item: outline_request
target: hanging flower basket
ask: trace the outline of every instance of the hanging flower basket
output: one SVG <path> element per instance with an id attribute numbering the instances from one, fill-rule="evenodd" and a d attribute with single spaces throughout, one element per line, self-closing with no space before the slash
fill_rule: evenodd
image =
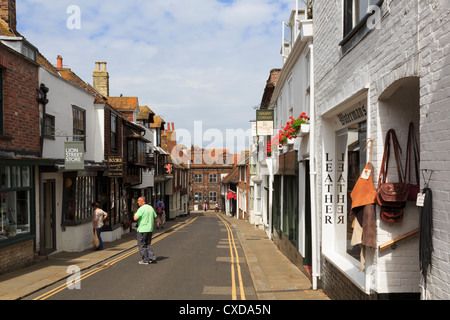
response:
<path id="1" fill-rule="evenodd" d="M 275 138 L 278 138 L 278 143 L 282 146 L 286 144 L 293 144 L 295 140 L 298 136 L 303 136 L 309 132 L 309 117 L 303 112 L 296 120 L 291 116 L 285 127 L 283 127 L 276 136 Z"/>

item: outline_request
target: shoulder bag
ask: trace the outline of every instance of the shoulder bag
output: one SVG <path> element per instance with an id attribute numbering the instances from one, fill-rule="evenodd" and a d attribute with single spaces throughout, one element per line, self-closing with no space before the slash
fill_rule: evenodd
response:
<path id="1" fill-rule="evenodd" d="M 382 220 L 387 222 L 394 223 L 401 222 L 403 218 L 403 208 L 405 207 L 409 192 L 409 188 L 404 177 L 400 159 L 400 154 L 401 150 L 394 130 L 390 129 L 387 133 L 385 141 L 385 145 L 378 183 L 376 197 L 377 195 L 377 202 L 381 207 L 380 215 Z M 399 178 L 398 182 L 386 182 L 388 171 L 390 152 L 390 141 L 392 136 L 392 139 L 397 166 L 398 178 Z"/>

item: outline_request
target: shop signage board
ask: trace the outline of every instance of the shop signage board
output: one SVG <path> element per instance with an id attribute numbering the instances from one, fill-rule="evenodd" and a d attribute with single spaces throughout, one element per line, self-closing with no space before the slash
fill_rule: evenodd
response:
<path id="1" fill-rule="evenodd" d="M 256 118 L 257 126 L 256 124 L 257 135 L 260 136 L 271 136 L 273 135 L 274 127 L 274 110 L 257 110 L 256 113 Z"/>
<path id="2" fill-rule="evenodd" d="M 108 176 L 112 178 L 119 178 L 123 177 L 123 161 L 122 157 L 112 156 L 111 155 L 108 159 Z"/>
<path id="3" fill-rule="evenodd" d="M 80 141 L 82 142 L 65 142 L 64 146 L 65 150 L 65 169 L 68 170 L 84 170 L 84 142 Z"/>

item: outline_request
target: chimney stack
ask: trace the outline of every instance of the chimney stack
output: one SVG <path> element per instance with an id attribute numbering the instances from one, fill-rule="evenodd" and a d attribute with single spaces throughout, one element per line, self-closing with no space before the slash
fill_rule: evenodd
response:
<path id="1" fill-rule="evenodd" d="M 61 55 L 58 55 L 57 60 L 57 68 L 59 69 L 63 68 L 63 59 Z"/>
<path id="2" fill-rule="evenodd" d="M 15 34 L 17 34 L 17 30 L 16 9 L 16 0 L 0 0 L 0 18 L 5 21 L 8 25 L 10 30 Z"/>
<path id="3" fill-rule="evenodd" d="M 107 63 L 105 62 L 95 62 L 96 68 L 93 74 L 93 86 L 99 93 L 105 97 L 109 97 L 109 75 L 106 68 Z"/>

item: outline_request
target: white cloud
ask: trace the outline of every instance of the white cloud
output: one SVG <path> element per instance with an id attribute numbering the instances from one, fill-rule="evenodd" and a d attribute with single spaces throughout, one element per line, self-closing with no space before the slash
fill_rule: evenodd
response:
<path id="1" fill-rule="evenodd" d="M 259 104 L 270 70 L 281 66 L 280 47 L 282 21 L 288 19 L 291 11 L 295 6 L 295 0 L 135 0 L 110 0 L 106 1 L 68 0 L 51 1 L 39 0 L 18 0 L 18 30 L 43 53 L 55 65 L 57 55 L 63 55 L 65 65 L 69 67 L 87 82 L 92 83 L 92 74 L 96 61 L 107 61 L 110 78 L 110 95 L 138 96 L 141 105 L 149 105 L 157 114 L 164 115 L 166 122 L 174 122 L 176 127 L 193 130 L 194 121 L 202 119 L 204 129 L 210 128 L 247 130 L 250 126 L 249 121 L 255 118 L 253 106 Z M 81 14 L 80 29 L 70 30 L 66 24 L 68 18 L 67 9 L 71 4 L 79 6 Z"/>

